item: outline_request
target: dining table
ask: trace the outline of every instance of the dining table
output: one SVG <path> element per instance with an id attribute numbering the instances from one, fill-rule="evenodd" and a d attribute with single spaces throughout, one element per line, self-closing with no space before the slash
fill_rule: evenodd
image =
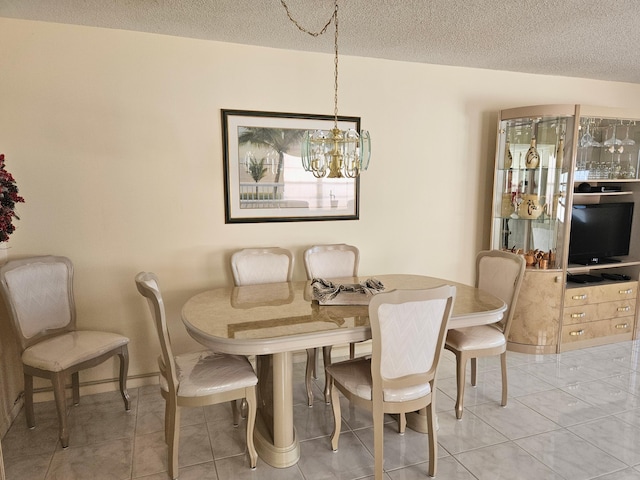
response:
<path id="1" fill-rule="evenodd" d="M 218 353 L 256 356 L 256 367 L 258 378 L 258 411 L 253 439 L 260 458 L 273 467 L 285 468 L 297 463 L 301 454 L 293 421 L 293 352 L 314 348 L 365 341 L 371 338 L 368 314 L 368 294 L 340 293 L 332 299 L 323 298 L 319 301 L 310 281 L 291 282 L 215 288 L 197 294 L 187 300 L 182 309 L 181 317 L 188 334 L 201 344 Z M 388 274 L 376 276 L 330 279 L 335 285 L 356 286 L 374 278 L 387 291 L 395 289 L 422 289 L 451 284 L 456 287 L 456 297 L 448 328 L 456 328 L 493 323 L 500 320 L 507 306 L 504 301 L 478 288 L 444 279 L 414 274 Z M 428 432 L 425 412 L 407 415 L 407 426 L 423 433 Z"/>

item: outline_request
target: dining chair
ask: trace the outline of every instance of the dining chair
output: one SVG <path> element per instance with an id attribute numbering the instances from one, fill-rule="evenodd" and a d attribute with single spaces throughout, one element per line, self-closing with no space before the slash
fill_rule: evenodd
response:
<path id="1" fill-rule="evenodd" d="M 477 386 L 477 357 L 500 355 L 502 382 L 502 391 L 501 406 L 507 406 L 507 376 L 506 353 L 507 340 L 515 309 L 516 303 L 524 274 L 526 265 L 524 256 L 498 250 L 480 251 L 476 258 L 476 287 L 492 294 L 504 301 L 507 305 L 507 309 L 504 313 L 501 321 L 491 324 L 452 329 L 448 332 L 445 347 L 456 355 L 457 385 L 457 398 L 455 410 L 457 420 L 462 418 L 466 368 L 467 360 L 471 359 L 471 386 Z"/>
<path id="2" fill-rule="evenodd" d="M 359 248 L 346 244 L 327 244 L 313 246 L 305 250 L 303 256 L 307 279 L 322 278 L 326 279 L 344 277 L 354 277 L 358 275 L 359 257 Z M 311 388 L 311 378 L 317 378 L 317 348 L 307 349 L 307 362 L 305 378 L 309 407 L 313 402 L 313 396 Z M 323 359 L 325 367 L 331 363 L 331 346 L 324 346 L 323 351 Z M 325 402 L 329 402 L 328 382 L 325 377 Z M 355 343 L 350 343 L 350 358 L 355 358 Z"/>
<path id="3" fill-rule="evenodd" d="M 177 355 L 173 354 L 167 323 L 163 299 L 159 287 L 158 278 L 154 273 L 140 272 L 135 278 L 137 289 L 147 300 L 160 342 L 161 354 L 158 358 L 161 395 L 165 398 L 165 440 L 168 446 L 168 470 L 172 479 L 178 479 L 179 436 L 181 407 L 197 407 L 211 405 L 230 401 L 234 412 L 234 426 L 239 424 L 239 415 L 236 409 L 236 400 L 246 399 L 247 407 L 246 443 L 252 470 L 257 466 L 257 456 L 253 437 L 257 406 L 256 387 L 258 380 L 252 367 L 247 358 L 242 356 L 219 354 L 209 351 L 199 351 Z"/>
<path id="4" fill-rule="evenodd" d="M 293 277 L 294 257 L 290 250 L 278 247 L 265 247 L 263 248 L 247 248 L 236 251 L 232 254 L 230 262 L 235 286 L 242 286 L 273 283 L 291 282 Z M 246 410 L 244 400 L 242 403 L 242 411 Z"/>
<path id="5" fill-rule="evenodd" d="M 292 253 L 287 249 L 276 247 L 269 247 L 267 248 L 247 248 L 234 252 L 231 257 L 231 266 L 235 285 L 239 286 L 272 283 L 287 282 L 291 282 L 293 273 L 294 261 Z"/>
<path id="6" fill-rule="evenodd" d="M 101 364 L 116 354 L 120 359 L 119 385 L 126 411 L 130 410 L 130 400 L 126 386 L 129 360 L 128 349 L 129 338 L 115 333 L 89 330 L 77 330 L 76 325 L 76 312 L 73 288 L 74 269 L 70 259 L 60 256 L 37 256 L 7 262 L 0 269 L 0 289 L 8 308 L 10 318 L 20 346 L 24 380 L 24 400 L 26 421 L 29 428 L 36 427 L 33 402 L 33 377 L 48 378 L 52 383 L 59 424 L 59 438 L 63 449 L 69 446 L 69 431 L 67 425 L 67 409 L 65 383 L 67 377 L 71 376 L 73 404 L 79 404 L 79 371 Z"/>
<path id="7" fill-rule="evenodd" d="M 436 374 L 442 352 L 456 291 L 454 286 L 444 285 L 436 288 L 421 290 L 393 290 L 376 294 L 370 301 L 369 312 L 372 340 L 372 355 L 333 363 L 325 368 L 331 385 L 331 401 L 334 418 L 334 428 L 331 439 L 332 450 L 337 451 L 341 425 L 339 391 L 354 405 L 370 410 L 373 414 L 375 479 L 383 479 L 383 444 L 384 414 L 399 414 L 399 432 L 404 433 L 406 426 L 405 413 L 412 412 L 425 408 L 429 433 L 429 476 L 435 476 L 437 465 L 437 434 L 435 415 Z"/>
<path id="8" fill-rule="evenodd" d="M 307 276 L 308 279 L 319 278 L 353 277 L 358 275 L 358 269 L 360 256 L 358 248 L 354 246 L 345 244 L 328 244 L 312 246 L 304 251 L 304 263 Z"/>

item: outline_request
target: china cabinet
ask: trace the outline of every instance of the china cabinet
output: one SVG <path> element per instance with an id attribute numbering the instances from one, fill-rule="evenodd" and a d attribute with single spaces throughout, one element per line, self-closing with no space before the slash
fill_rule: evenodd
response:
<path id="1" fill-rule="evenodd" d="M 529 353 L 549 353 L 636 338 L 636 295 L 640 270 L 640 178 L 638 173 L 640 157 L 640 114 L 606 108 L 577 105 L 544 105 L 510 109 L 499 112 L 491 225 L 491 248 L 511 251 L 524 255 L 527 267 L 509 338 L 509 349 Z"/>

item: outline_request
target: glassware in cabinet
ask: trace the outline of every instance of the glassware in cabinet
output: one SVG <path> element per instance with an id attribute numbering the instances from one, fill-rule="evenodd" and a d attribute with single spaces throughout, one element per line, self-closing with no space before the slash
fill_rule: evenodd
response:
<path id="1" fill-rule="evenodd" d="M 640 338 L 640 327 L 634 320 L 639 314 L 635 306 L 630 325 L 623 335 L 616 330 L 613 336 L 610 331 L 597 333 L 587 339 L 568 343 L 562 333 L 572 325 L 567 320 L 570 309 L 563 298 L 582 286 L 581 281 L 590 282 L 586 288 L 595 299 L 588 304 L 591 309 L 598 303 L 597 297 L 620 277 L 636 285 L 640 274 L 640 117 L 637 112 L 580 105 L 542 105 L 501 110 L 498 122 L 491 230 L 491 248 L 516 251 L 524 255 L 528 265 L 516 308 L 508 342 L 508 349 L 529 353 L 548 353 L 586 346 L 613 343 L 621 339 Z M 574 204 L 634 203 L 635 207 L 631 224 L 629 254 L 609 259 L 601 264 L 569 264 L 570 253 L 575 256 L 575 245 L 569 240 L 580 231 L 572 226 L 572 215 Z M 533 146 L 537 152 L 539 162 L 526 162 L 527 153 Z"/>
<path id="2" fill-rule="evenodd" d="M 492 248 L 515 251 L 525 254 L 530 268 L 559 268 L 558 262 L 562 255 L 562 242 L 565 211 L 564 201 L 570 163 L 573 133 L 573 113 L 565 115 L 546 115 L 535 112 L 531 115 L 511 116 L 509 111 L 503 111 L 499 122 L 496 164 L 492 234 Z"/>
<path id="3" fill-rule="evenodd" d="M 602 180 L 637 180 L 640 157 L 640 123 L 636 120 L 620 118 L 611 118 L 595 115 L 580 116 L 579 127 L 579 137 L 575 177 L 575 181 Z"/>

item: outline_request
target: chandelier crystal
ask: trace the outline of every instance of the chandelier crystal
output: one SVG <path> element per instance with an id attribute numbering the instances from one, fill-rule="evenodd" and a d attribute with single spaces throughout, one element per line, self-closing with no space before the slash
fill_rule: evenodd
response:
<path id="1" fill-rule="evenodd" d="M 303 136 L 301 148 L 301 156 L 304 169 L 310 172 L 317 178 L 341 178 L 345 177 L 352 178 L 358 177 L 363 170 L 367 170 L 370 159 L 370 136 L 368 131 L 362 130 L 358 133 L 355 129 L 342 130 L 338 129 L 338 1 L 335 0 L 333 14 L 321 31 L 316 33 L 308 31 L 293 19 L 284 0 L 281 0 L 289 19 L 296 25 L 298 29 L 315 37 L 324 33 L 333 20 L 335 26 L 334 45 L 334 127 L 330 130 L 322 130 L 306 131 Z"/>

